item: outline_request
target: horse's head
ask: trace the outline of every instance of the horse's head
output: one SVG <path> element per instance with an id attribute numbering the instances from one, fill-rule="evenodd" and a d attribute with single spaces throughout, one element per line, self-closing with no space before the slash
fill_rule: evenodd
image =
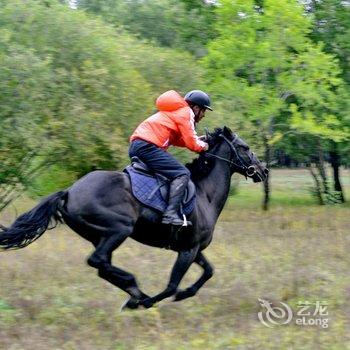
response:
<path id="1" fill-rule="evenodd" d="M 205 154 L 206 157 L 215 158 L 219 159 L 228 163 L 231 173 L 238 172 L 244 176 L 252 178 L 254 182 L 260 182 L 265 180 L 269 172 L 265 165 L 261 163 L 249 147 L 240 137 L 225 126 L 224 128 L 216 129 L 214 133 L 207 133 L 207 141 L 209 144 L 209 150 Z"/>

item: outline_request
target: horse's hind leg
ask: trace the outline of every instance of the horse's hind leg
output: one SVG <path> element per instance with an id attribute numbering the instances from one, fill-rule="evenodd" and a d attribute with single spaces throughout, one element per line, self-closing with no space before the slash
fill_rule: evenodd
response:
<path id="1" fill-rule="evenodd" d="M 135 309 L 138 305 L 137 301 L 148 296 L 142 293 L 138 286 L 135 278 L 132 274 L 114 266 L 111 264 L 112 254 L 113 251 L 120 246 L 131 233 L 130 229 L 119 230 L 110 236 L 101 238 L 101 240 L 93 254 L 89 257 L 87 261 L 89 265 L 97 269 L 98 269 L 98 275 L 112 284 L 128 293 L 135 301 Z"/>

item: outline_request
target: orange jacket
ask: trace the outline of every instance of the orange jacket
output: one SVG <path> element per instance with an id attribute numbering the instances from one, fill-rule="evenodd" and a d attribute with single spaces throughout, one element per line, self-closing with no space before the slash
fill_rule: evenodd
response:
<path id="1" fill-rule="evenodd" d="M 170 90 L 160 95 L 156 101 L 156 105 L 159 112 L 149 117 L 138 126 L 130 138 L 130 142 L 136 139 L 141 139 L 152 143 L 165 150 L 171 145 L 182 147 L 185 147 L 195 152 L 199 152 L 203 151 L 205 147 L 205 143 L 199 139 L 195 130 L 194 119 L 194 114 L 193 112 L 185 100 L 174 90 Z"/>

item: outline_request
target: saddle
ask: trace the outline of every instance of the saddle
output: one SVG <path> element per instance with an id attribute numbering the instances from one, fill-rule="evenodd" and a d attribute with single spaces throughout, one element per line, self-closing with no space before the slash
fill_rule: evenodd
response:
<path id="1" fill-rule="evenodd" d="M 127 166 L 123 171 L 129 175 L 131 182 L 132 194 L 143 204 L 162 213 L 164 213 L 168 204 L 170 180 L 161 174 L 155 173 L 144 163 L 137 157 L 131 157 L 131 165 Z M 196 192 L 194 183 L 190 180 L 180 207 L 180 214 L 187 215 L 191 213 L 194 207 L 196 198 Z"/>

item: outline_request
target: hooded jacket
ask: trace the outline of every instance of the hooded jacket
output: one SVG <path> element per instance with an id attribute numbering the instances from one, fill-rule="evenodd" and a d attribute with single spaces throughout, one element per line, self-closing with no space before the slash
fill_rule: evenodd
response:
<path id="1" fill-rule="evenodd" d="M 172 145 L 181 147 L 185 147 L 192 151 L 199 153 L 205 149 L 206 144 L 198 138 L 195 127 L 194 113 L 182 96 L 172 89 L 160 95 L 156 101 L 156 105 L 158 112 L 148 118 L 138 126 L 130 138 L 130 142 L 136 139 L 139 139 L 150 142 L 165 150 Z"/>

